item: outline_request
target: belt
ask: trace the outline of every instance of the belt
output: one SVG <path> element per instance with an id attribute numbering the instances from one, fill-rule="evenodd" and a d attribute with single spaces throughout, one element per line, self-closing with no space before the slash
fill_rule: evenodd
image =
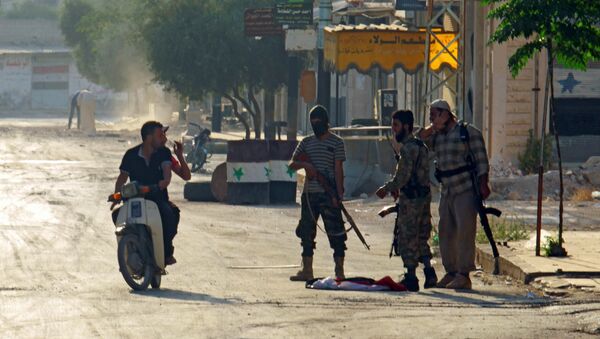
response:
<path id="1" fill-rule="evenodd" d="M 438 169 L 436 169 L 436 177 L 441 178 L 445 178 L 455 176 L 462 173 L 471 171 L 475 167 L 471 165 L 467 165 L 455 169 L 443 171 Z"/>

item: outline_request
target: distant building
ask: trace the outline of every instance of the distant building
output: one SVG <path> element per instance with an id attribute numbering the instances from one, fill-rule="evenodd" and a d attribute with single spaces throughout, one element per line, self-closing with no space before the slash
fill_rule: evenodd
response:
<path id="1" fill-rule="evenodd" d="M 539 139 L 544 115 L 544 87 L 547 70 L 545 53 L 541 53 L 528 63 L 517 77 L 513 78 L 508 68 L 508 58 L 522 45 L 524 41 L 513 41 L 500 45 L 487 43 L 492 31 L 499 23 L 486 18 L 490 8 L 476 4 L 468 16 L 473 22 L 473 32 L 470 40 L 473 44 L 472 69 L 466 76 L 472 84 L 467 93 L 467 103 L 472 110 L 461 116 L 482 130 L 492 163 L 518 163 L 518 155 L 524 151 L 530 129 Z M 586 161 L 588 157 L 600 154 L 600 63 L 591 63 L 586 72 L 574 71 L 556 65 L 554 83 L 556 98 L 555 104 L 561 141 L 563 160 L 569 163 L 578 163 Z M 352 69 L 343 74 L 332 74 L 331 85 L 331 105 L 332 123 L 336 126 L 344 126 L 375 117 L 375 98 L 379 89 L 398 89 L 398 107 L 412 109 L 420 117 L 427 117 L 427 112 L 417 104 L 421 95 L 419 85 L 422 80 L 422 74 L 409 74 L 400 69 L 388 74 L 375 70 L 364 74 Z M 392 16 L 387 7 L 391 1 L 372 2 L 366 0 L 363 6 L 350 6 L 344 1 L 334 1 L 334 24 L 390 24 L 398 17 L 402 23 L 419 27 L 426 25 L 425 11 L 396 11 Z M 307 115 L 307 105 L 299 99 L 299 129 L 305 133 L 310 133 Z M 443 15 L 437 23 L 447 31 L 457 30 L 456 24 L 449 15 Z M 449 91 L 440 89 L 433 97 L 444 97 L 454 105 L 454 96 Z M 401 2 L 405 6 L 424 5 L 424 1 L 406 0 Z M 546 131 L 553 132 L 549 118 L 546 122 Z M 283 99 L 279 110 L 284 112 L 285 103 Z M 380 15 L 361 15 L 370 11 Z M 459 13 L 458 0 L 454 11 Z M 313 63 L 312 70 L 317 69 Z"/>
<path id="2" fill-rule="evenodd" d="M 111 93 L 107 90 L 92 84 L 79 74 L 69 48 L 65 47 L 57 22 L 49 20 L 14 20 L 0 19 L 0 111 L 47 110 L 65 110 L 69 107 L 71 95 L 83 88 L 90 88 L 99 98 L 99 109 Z"/>
<path id="3" fill-rule="evenodd" d="M 0 9 L 3 11 L 7 11 L 12 10 L 15 6 L 24 1 L 25 0 L 0 0 Z M 61 2 L 63 0 L 29 0 L 32 1 L 32 2 L 51 6 L 58 6 Z"/>

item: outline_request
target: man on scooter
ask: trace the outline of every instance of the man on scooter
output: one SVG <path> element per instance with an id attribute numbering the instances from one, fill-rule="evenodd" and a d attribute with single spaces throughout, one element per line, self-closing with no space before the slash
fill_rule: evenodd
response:
<path id="1" fill-rule="evenodd" d="M 173 255 L 174 249 L 172 242 L 177 232 L 177 226 L 179 217 L 169 200 L 167 188 L 171 182 L 173 161 L 171 151 L 162 144 L 166 139 L 165 133 L 168 128 L 155 121 L 147 121 L 141 129 L 142 144 L 129 149 L 125 154 L 119 167 L 120 173 L 115 185 L 115 192 L 119 192 L 128 179 L 144 185 L 157 185 L 160 190 L 148 194 L 146 198 L 155 202 L 159 209 L 163 226 L 163 233 L 165 252 L 165 265 L 174 265 L 176 261 Z"/>

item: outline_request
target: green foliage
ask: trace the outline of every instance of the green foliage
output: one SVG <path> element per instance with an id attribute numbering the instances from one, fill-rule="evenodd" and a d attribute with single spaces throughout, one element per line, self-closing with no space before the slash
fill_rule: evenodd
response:
<path id="1" fill-rule="evenodd" d="M 529 235 L 529 230 L 527 225 L 523 220 L 516 217 L 505 217 L 501 218 L 490 218 L 489 221 L 495 241 L 518 241 L 528 239 Z M 477 232 L 476 239 L 477 243 L 488 243 L 488 240 L 483 230 L 480 226 Z"/>
<path id="2" fill-rule="evenodd" d="M 62 4 L 60 19 L 60 27 L 68 45 L 73 48 L 73 52 L 79 72 L 90 80 L 96 83 L 117 91 L 122 91 L 139 88 L 150 82 L 151 78 L 139 38 L 139 32 L 135 30 L 137 21 L 145 14 L 142 1 L 131 1 L 105 0 L 93 2 L 86 0 L 67 0 Z"/>
<path id="3" fill-rule="evenodd" d="M 282 37 L 265 37 L 261 39 L 246 37 L 244 31 L 244 9 L 274 6 L 275 0 L 181 0 L 179 1 L 162 1 L 157 3 L 142 26 L 141 32 L 146 45 L 149 64 L 159 83 L 189 98 L 196 98 L 212 93 L 223 96 L 231 100 L 236 99 L 240 101 L 254 120 L 255 131 L 259 136 L 259 125 L 260 113 L 257 106 L 246 100 L 261 88 L 272 92 L 287 81 L 287 58 Z M 234 114 L 241 119 L 241 114 L 236 114 L 234 107 Z"/>
<path id="4" fill-rule="evenodd" d="M 434 246 L 439 246 L 439 233 L 437 225 L 432 228 L 431 241 L 431 245 Z"/>
<path id="5" fill-rule="evenodd" d="M 525 150 L 518 155 L 519 167 L 524 174 L 528 174 L 537 173 L 539 167 L 539 163 L 541 147 L 541 140 L 535 137 L 532 130 L 530 128 Z M 544 168 L 549 168 L 551 164 L 552 148 L 552 140 L 549 136 L 544 139 Z"/>
<path id="6" fill-rule="evenodd" d="M 68 46 L 73 47 L 73 55 L 75 59 L 78 70 L 81 74 L 89 80 L 96 83 L 100 82 L 100 77 L 95 67 L 96 61 L 96 56 L 93 51 L 94 47 L 94 43 L 92 37 L 84 29 L 83 20 L 94 13 L 94 8 L 91 3 L 85 0 L 65 0 L 61 8 L 59 21 L 59 25 L 62 33 Z"/>
<path id="7" fill-rule="evenodd" d="M 57 7 L 50 2 L 46 3 L 42 1 L 26 0 L 15 4 L 13 8 L 1 14 L 5 17 L 9 19 L 37 19 L 58 20 L 58 11 Z"/>
<path id="8" fill-rule="evenodd" d="M 220 30 L 225 26 L 219 24 L 219 18 L 211 14 L 211 7 L 215 6 L 214 1 L 197 1 L 186 0 L 174 2 L 162 2 L 150 14 L 142 29 L 142 34 L 146 43 L 147 53 L 151 69 L 159 82 L 168 88 L 174 90 L 183 95 L 194 99 L 213 91 L 217 92 L 227 90 L 224 84 L 235 78 L 235 71 L 232 66 L 223 68 L 219 78 L 214 67 L 216 63 L 227 64 L 232 62 L 232 49 L 223 54 L 223 50 L 230 47 L 227 40 L 228 32 Z M 222 52 L 218 56 L 215 52 Z"/>
<path id="9" fill-rule="evenodd" d="M 499 19 L 499 25 L 491 37 L 491 42 L 502 43 L 511 40 L 522 38 L 528 40 L 526 44 L 518 49 L 509 59 L 509 67 L 513 77 L 519 73 L 535 53 L 551 47 L 552 52 L 560 64 L 570 68 L 585 70 L 589 61 L 600 60 L 600 1 L 575 0 L 483 0 L 484 4 L 497 6 L 489 12 L 488 18 Z"/>
<path id="10" fill-rule="evenodd" d="M 83 41 L 86 37 L 80 30 L 79 26 L 82 19 L 93 12 L 94 8 L 89 2 L 81 0 L 65 0 L 61 9 L 59 26 L 67 44 L 71 46 L 76 45 Z"/>
<path id="11" fill-rule="evenodd" d="M 543 255 L 548 257 L 555 256 L 562 257 L 566 256 L 566 251 L 562 248 L 561 243 L 560 241 L 559 243 L 558 237 L 557 237 L 551 236 L 553 237 L 547 237 L 545 242 L 542 244 L 541 248 L 543 252 Z M 562 243 L 564 243 L 564 239 L 563 238 Z"/>

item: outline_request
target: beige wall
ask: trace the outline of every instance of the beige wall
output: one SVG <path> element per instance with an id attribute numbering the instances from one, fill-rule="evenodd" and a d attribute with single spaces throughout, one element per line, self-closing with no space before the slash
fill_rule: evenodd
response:
<path id="1" fill-rule="evenodd" d="M 529 130 L 533 129 L 539 136 L 543 108 L 544 90 L 546 76 L 546 58 L 542 55 L 538 57 L 537 75 L 537 87 L 541 89 L 538 93 L 538 99 L 537 112 L 535 103 L 536 73 L 536 64 L 534 60 L 530 61 L 517 77 L 513 78 L 508 68 L 508 59 L 524 41 L 513 41 L 500 45 L 485 45 L 485 50 L 482 54 L 484 68 L 483 87 L 484 112 L 483 117 L 483 130 L 488 145 L 488 149 L 492 163 L 509 162 L 516 166 L 518 154 L 524 150 Z M 485 36 L 489 37 L 492 28 L 495 23 L 487 19 L 483 21 Z"/>

